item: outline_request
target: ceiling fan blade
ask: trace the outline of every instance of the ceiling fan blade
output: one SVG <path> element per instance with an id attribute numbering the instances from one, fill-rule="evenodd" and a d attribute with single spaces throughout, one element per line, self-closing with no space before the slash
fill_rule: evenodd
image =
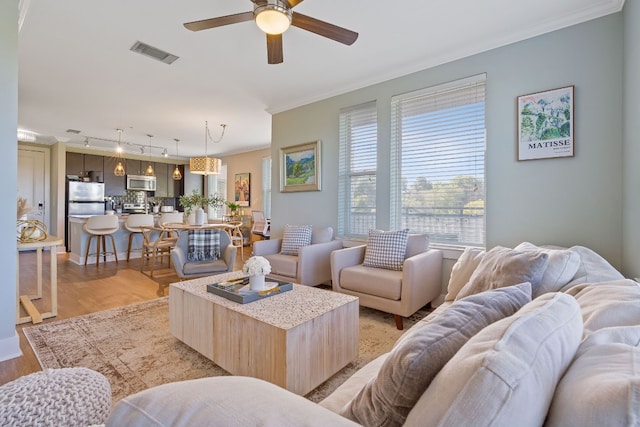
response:
<path id="1" fill-rule="evenodd" d="M 253 12 L 244 12 L 242 13 L 224 16 L 186 23 L 185 22 L 184 27 L 192 31 L 198 31 L 222 26 L 232 24 L 253 20 L 254 16 Z"/>
<path id="2" fill-rule="evenodd" d="M 282 34 L 272 35 L 267 33 L 267 44 L 268 64 L 278 64 L 283 62 L 283 53 Z"/>
<path id="3" fill-rule="evenodd" d="M 352 45 L 358 38 L 358 33 L 302 14 L 293 11 L 291 24 L 297 27 L 314 33 L 331 39 L 338 42 L 348 45 Z"/>
<path id="4" fill-rule="evenodd" d="M 305 0 L 284 0 L 286 4 L 287 3 L 290 9 L 291 8 L 292 8 L 299 4 Z"/>

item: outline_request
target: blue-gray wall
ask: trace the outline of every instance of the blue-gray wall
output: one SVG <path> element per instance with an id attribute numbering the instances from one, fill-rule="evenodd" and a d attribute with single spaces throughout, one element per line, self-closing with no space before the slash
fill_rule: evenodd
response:
<path id="1" fill-rule="evenodd" d="M 389 172 L 390 98 L 394 95 L 481 73 L 487 73 L 487 246 L 502 245 L 512 246 L 524 240 L 540 244 L 583 245 L 593 248 L 618 268 L 622 262 L 622 228 L 623 70 L 623 13 L 618 13 L 362 89 L 273 115 L 272 155 L 274 160 L 272 230 L 277 235 L 286 223 L 307 223 L 337 226 L 338 121 L 341 108 L 377 99 L 379 124 L 378 174 L 378 228 L 389 228 Z M 518 95 L 561 87 L 575 84 L 575 157 L 521 162 L 516 161 L 516 99 Z M 277 191 L 279 174 L 279 148 L 322 139 L 322 192 L 282 193 Z M 627 27 L 631 21 L 638 23 L 637 16 L 627 19 Z"/>
<path id="2" fill-rule="evenodd" d="M 630 277 L 640 277 L 640 166 L 638 161 L 640 157 L 640 42 L 640 5 L 638 1 L 627 0 L 624 9 L 624 56 L 625 60 L 624 73 L 624 136 L 623 151 L 624 155 L 623 214 L 623 272 Z"/>
<path id="3" fill-rule="evenodd" d="M 18 0 L 2 0 L 0 4 L 0 77 L 0 133 L 0 142 L 2 146 L 3 160 L 0 170 L 1 194 L 7 205 L 0 213 L 0 271 L 2 271 L 2 283 L 0 287 L 0 361 L 20 355 L 19 339 L 15 329 L 16 307 L 16 216 L 15 205 L 17 198 L 17 143 L 18 69 Z"/>

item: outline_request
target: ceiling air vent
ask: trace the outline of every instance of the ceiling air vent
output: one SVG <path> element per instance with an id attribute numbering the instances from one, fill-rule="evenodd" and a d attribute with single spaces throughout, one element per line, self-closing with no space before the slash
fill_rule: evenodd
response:
<path id="1" fill-rule="evenodd" d="M 171 64 L 180 57 L 169 53 L 144 43 L 138 41 L 129 49 L 132 51 L 144 55 L 162 62 L 167 64 Z"/>
<path id="2" fill-rule="evenodd" d="M 72 129 L 68 129 L 67 128 L 66 133 L 79 134 L 82 132 L 80 130 Z"/>

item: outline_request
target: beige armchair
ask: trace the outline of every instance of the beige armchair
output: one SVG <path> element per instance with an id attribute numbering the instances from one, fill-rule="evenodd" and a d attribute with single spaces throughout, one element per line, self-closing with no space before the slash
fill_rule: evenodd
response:
<path id="1" fill-rule="evenodd" d="M 297 256 L 280 254 L 283 238 L 257 241 L 253 245 L 253 255 L 265 257 L 270 262 L 272 270 L 269 276 L 284 281 L 289 281 L 308 286 L 314 286 L 331 281 L 330 255 L 332 251 L 343 248 L 342 241 L 333 239 L 333 227 L 312 227 L 311 244 L 300 248 Z"/>
<path id="2" fill-rule="evenodd" d="M 372 308 L 393 314 L 398 329 L 403 330 L 403 318 L 409 316 L 439 296 L 441 292 L 442 270 L 442 251 L 428 248 L 428 236 L 423 234 L 408 235 L 404 263 L 401 271 L 390 270 L 382 268 L 367 267 L 363 265 L 366 247 L 365 245 L 347 248 L 335 251 L 331 255 L 332 285 L 334 291 L 359 297 L 360 305 Z"/>
<path id="3" fill-rule="evenodd" d="M 233 271 L 236 256 L 237 248 L 231 244 L 231 240 L 226 232 L 220 232 L 220 258 L 212 261 L 188 261 L 187 253 L 188 251 L 188 232 L 184 231 L 180 235 L 175 246 L 171 254 L 176 272 L 181 280 L 185 279 L 205 276 L 223 273 Z"/>

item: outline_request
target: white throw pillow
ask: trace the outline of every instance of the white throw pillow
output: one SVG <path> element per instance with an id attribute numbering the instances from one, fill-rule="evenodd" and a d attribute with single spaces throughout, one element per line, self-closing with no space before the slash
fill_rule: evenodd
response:
<path id="1" fill-rule="evenodd" d="M 484 257 L 486 251 L 476 248 L 467 247 L 458 259 L 452 268 L 448 286 L 448 291 L 445 297 L 445 301 L 454 301 L 459 292 L 469 280 L 475 270 Z"/>
<path id="2" fill-rule="evenodd" d="M 307 246 L 311 243 L 312 231 L 312 225 L 304 225 L 300 226 L 287 224 L 285 227 L 281 247 L 281 254 L 297 256 L 300 248 Z"/>
<path id="3" fill-rule="evenodd" d="M 567 249 L 555 249 L 540 247 L 528 242 L 524 242 L 513 248 L 518 251 L 542 252 L 548 254 L 548 262 L 547 267 L 540 281 L 540 285 L 534 293 L 533 298 L 548 292 L 557 292 L 564 286 L 571 281 L 578 270 L 581 261 L 578 253 Z"/>
<path id="4" fill-rule="evenodd" d="M 575 359 L 559 383 L 545 425 L 550 427 L 595 426 L 624 426 L 637 425 L 640 419 L 640 373 L 637 368 L 640 357 L 640 326 L 607 328 L 591 334 L 580 346 Z"/>
<path id="5" fill-rule="evenodd" d="M 541 426 L 545 420 L 557 383 L 575 355 L 582 336 L 582 317 L 579 306 L 573 297 L 560 293 L 548 293 L 528 304 L 515 314 L 488 326 L 473 337 L 452 357 L 435 378 L 409 414 L 404 426 L 461 426 L 465 425 L 484 426 Z"/>

